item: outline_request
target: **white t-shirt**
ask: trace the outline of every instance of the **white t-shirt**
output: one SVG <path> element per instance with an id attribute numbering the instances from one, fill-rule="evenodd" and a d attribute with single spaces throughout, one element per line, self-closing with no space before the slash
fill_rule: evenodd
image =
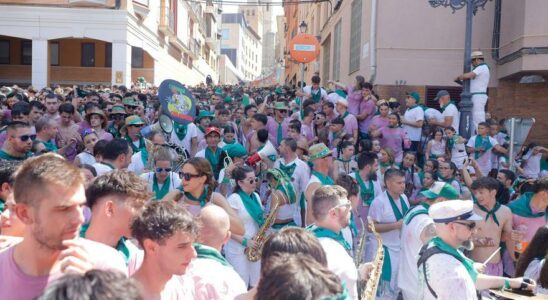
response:
<path id="1" fill-rule="evenodd" d="M 490 72 L 489 67 L 485 64 L 481 64 L 483 65 L 479 65 L 472 70 L 476 75 L 476 77 L 470 81 L 470 89 L 471 93 L 486 93 L 490 78 Z"/>
<path id="2" fill-rule="evenodd" d="M 416 107 L 411 109 L 407 109 L 404 115 L 405 120 L 413 122 L 419 121 L 423 121 L 424 119 L 424 113 L 423 109 L 419 106 Z M 420 141 L 421 137 L 422 129 L 421 127 L 413 127 L 408 125 L 404 125 L 403 127 L 411 141 Z"/>
<path id="3" fill-rule="evenodd" d="M 185 136 L 182 141 L 179 139 L 174 131 L 171 133 L 170 142 L 178 145 L 184 148 L 190 153 L 191 151 L 192 142 L 192 138 L 197 137 L 197 130 L 198 132 L 197 126 L 193 123 L 189 123 L 187 127 L 187 132 Z"/>
<path id="4" fill-rule="evenodd" d="M 531 150 L 522 158 L 527 161 L 526 162 L 523 168 L 523 175 L 527 178 L 533 179 L 537 179 L 539 176 L 541 170 L 540 167 L 540 163 L 543 154 L 540 151 L 537 155 L 533 155 L 533 151 Z"/>
<path id="5" fill-rule="evenodd" d="M 420 214 L 415 216 L 407 226 L 404 222 L 402 226 L 400 262 L 398 276 L 398 287 L 406 292 L 406 294 L 412 294 L 416 296 L 414 299 L 418 299 L 418 293 L 417 289 L 418 283 L 418 270 L 417 268 L 418 254 L 423 244 L 420 236 L 423 231 L 428 225 L 433 224 L 433 220 L 427 214 Z M 409 214 L 419 210 L 424 210 L 425 208 L 421 204 L 408 212 Z"/>
<path id="6" fill-rule="evenodd" d="M 100 176 L 107 173 L 112 171 L 113 170 L 111 167 L 101 163 L 97 163 L 93 164 L 93 166 L 95 169 L 98 177 L 99 176 Z"/>
<path id="7" fill-rule="evenodd" d="M 440 253 L 432 256 L 425 262 L 426 266 L 426 272 L 428 275 L 428 282 L 437 295 L 437 300 L 451 300 L 455 299 L 464 300 L 477 300 L 475 285 L 472 279 L 463 264 L 451 255 Z M 423 266 L 418 267 L 419 280 L 418 291 L 419 295 L 418 299 L 432 300 L 436 299 L 429 290 L 424 279 Z"/>
<path id="8" fill-rule="evenodd" d="M 128 170 L 137 174 L 137 175 L 141 175 L 145 170 L 145 166 L 141 155 L 141 151 L 134 153 L 131 158 L 131 162 L 129 166 L 128 165 Z"/>
<path id="9" fill-rule="evenodd" d="M 170 192 L 176 189 L 181 186 L 181 180 L 178 175 L 178 174 L 174 172 L 170 172 L 169 177 L 170 181 L 170 185 L 169 190 Z M 154 172 L 146 172 L 148 173 L 141 174 L 140 177 L 146 181 L 148 185 L 149 191 L 154 192 L 153 190 Z M 163 186 L 163 184 L 159 185 L 159 189 L 161 190 Z"/>
<path id="10" fill-rule="evenodd" d="M 459 132 L 460 118 L 460 113 L 457 108 L 454 104 L 450 103 L 445 109 L 443 113 L 442 114 L 443 118 L 448 117 L 453 117 L 452 123 L 451 127 L 452 126 L 456 131 L 457 136 Z"/>
<path id="11" fill-rule="evenodd" d="M 239 218 L 242 222 L 244 226 L 245 232 L 244 237 L 248 239 L 252 239 L 257 233 L 259 229 L 258 225 L 247 211 L 243 202 L 241 198 L 238 193 L 232 193 L 227 199 L 228 203 L 235 211 Z M 234 254 L 243 254 L 245 247 L 239 243 L 232 239 L 230 239 L 225 247 L 225 251 L 230 252 Z M 256 199 L 260 199 L 257 193 L 254 192 Z"/>
<path id="12" fill-rule="evenodd" d="M 312 86 L 306 86 L 303 88 L 303 92 L 312 95 Z M 327 93 L 324 89 L 320 87 L 321 97 L 321 98 L 326 99 L 327 99 Z M 305 100 L 309 98 L 310 97 L 303 97 L 304 99 Z"/>
<path id="13" fill-rule="evenodd" d="M 441 112 L 439 110 L 432 108 L 427 108 L 424 112 L 424 118 L 427 120 L 433 119 L 438 122 L 443 122 L 444 120 L 444 119 Z"/>
<path id="14" fill-rule="evenodd" d="M 318 239 L 326 254 L 328 266 L 328 269 L 335 273 L 345 284 L 349 292 L 350 299 L 358 299 L 357 287 L 356 283 L 358 278 L 358 273 L 352 258 L 340 243 L 330 238 L 322 237 Z"/>

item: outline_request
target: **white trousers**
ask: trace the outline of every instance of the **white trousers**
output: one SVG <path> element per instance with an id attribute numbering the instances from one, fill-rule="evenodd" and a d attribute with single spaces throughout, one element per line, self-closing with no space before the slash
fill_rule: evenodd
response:
<path id="1" fill-rule="evenodd" d="M 482 122 L 485 122 L 485 107 L 487 103 L 488 99 L 488 96 L 483 94 L 475 94 L 477 95 L 472 95 L 473 108 L 472 109 L 472 115 L 474 130 L 477 131 L 478 124 Z"/>
<path id="2" fill-rule="evenodd" d="M 238 254 L 227 251 L 225 253 L 225 257 L 234 268 L 234 269 L 241 277 L 246 285 L 247 286 L 255 287 L 258 283 L 260 275 L 260 271 L 261 261 L 254 262 L 250 262 L 247 258 L 244 253 Z"/>

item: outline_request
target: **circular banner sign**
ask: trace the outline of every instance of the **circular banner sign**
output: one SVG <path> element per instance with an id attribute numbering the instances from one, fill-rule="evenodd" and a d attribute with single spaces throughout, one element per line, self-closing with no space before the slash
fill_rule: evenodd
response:
<path id="1" fill-rule="evenodd" d="M 191 92 L 180 83 L 174 80 L 169 79 L 162 82 L 159 88 L 159 98 L 164 114 L 168 115 L 175 122 L 181 124 L 187 124 L 193 121 L 196 114 L 196 102 Z"/>
<path id="2" fill-rule="evenodd" d="M 314 60 L 319 56 L 320 50 L 320 46 L 318 40 L 313 36 L 309 34 L 304 34 L 302 33 L 297 35 L 289 41 L 289 50 L 291 58 L 300 63 L 308 63 Z"/>

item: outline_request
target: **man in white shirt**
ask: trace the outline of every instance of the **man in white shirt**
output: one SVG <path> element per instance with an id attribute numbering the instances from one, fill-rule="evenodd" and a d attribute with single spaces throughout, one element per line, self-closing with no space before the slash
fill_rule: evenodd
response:
<path id="1" fill-rule="evenodd" d="M 459 195 L 458 191 L 449 184 L 442 182 L 435 182 L 431 188 L 420 193 L 427 199 L 424 202 L 410 210 L 404 218 L 404 222 L 402 227 L 401 246 L 401 258 L 399 266 L 398 281 L 398 286 L 402 291 L 404 299 L 414 300 L 418 299 L 418 290 L 417 292 L 418 278 L 417 262 L 419 252 L 423 245 L 436 235 L 435 227 L 433 221 L 428 215 L 428 209 L 433 204 L 447 200 L 453 200 L 458 199 Z"/>
<path id="2" fill-rule="evenodd" d="M 109 172 L 115 169 L 123 169 L 128 168 L 131 161 L 132 153 L 133 155 L 132 149 L 129 144 L 125 139 L 116 138 L 106 143 L 105 150 L 103 156 L 103 160 L 93 165 L 97 173 L 97 176 L 100 176 Z"/>
<path id="3" fill-rule="evenodd" d="M 405 176 L 404 172 L 398 169 L 391 168 L 386 171 L 384 175 L 384 179 L 386 187 L 386 191 L 374 199 L 370 207 L 369 215 L 375 223 L 376 230 L 381 234 L 383 245 L 376 245 L 383 247 L 385 256 L 383 268 L 383 273 L 379 285 L 377 299 L 396 300 L 399 292 L 397 284 L 397 276 L 400 256 L 401 234 L 401 229 L 403 222 L 403 218 L 409 210 L 409 203 L 407 197 L 404 193 L 405 189 Z"/>
<path id="4" fill-rule="evenodd" d="M 314 75 L 311 80 L 312 80 L 312 85 L 310 86 L 306 86 L 304 87 L 302 92 L 298 91 L 296 93 L 297 96 L 302 97 L 302 101 L 306 100 L 307 99 L 313 99 L 315 103 L 320 103 L 322 99 L 323 100 L 327 100 L 327 93 L 324 89 L 320 87 L 320 84 L 321 80 L 319 76 L 315 75 Z"/>
<path id="5" fill-rule="evenodd" d="M 473 67 L 472 71 L 461 75 L 457 77 L 457 80 L 470 80 L 470 91 L 472 95 L 473 109 L 472 107 L 474 129 L 477 129 L 478 124 L 485 121 L 485 108 L 488 99 L 487 90 L 490 78 L 490 71 L 488 65 L 484 61 L 484 54 L 480 51 L 473 51 L 471 57 Z"/>
<path id="6" fill-rule="evenodd" d="M 291 138 L 284 138 L 281 143 L 279 148 L 279 152 L 282 157 L 276 160 L 273 167 L 279 169 L 291 178 L 298 201 L 299 199 L 302 193 L 303 193 L 310 178 L 310 169 L 308 165 L 297 157 L 296 150 L 297 152 L 297 143 L 295 139 Z M 297 200 L 297 203 L 283 205 L 279 208 L 276 223 L 281 224 L 289 222 L 291 218 L 297 226 L 301 226 L 302 222 L 302 217 L 299 208 L 299 204 Z"/>
<path id="7" fill-rule="evenodd" d="M 450 200 L 432 205 L 429 209 L 429 216 L 435 224 L 437 236 L 421 249 L 420 256 L 418 261 L 419 283 L 418 290 L 420 299 L 437 299 L 442 300 L 451 299 L 474 300 L 478 299 L 476 290 L 508 288 L 518 288 L 526 290 L 533 290 L 537 284 L 532 281 L 528 283 L 521 278 L 508 278 L 479 274 L 477 270 L 480 266 L 469 259 L 458 249 L 463 248 L 470 250 L 473 246 L 472 240 L 476 229 L 476 222 L 483 219 L 473 212 L 473 202 L 468 200 Z"/>
<path id="8" fill-rule="evenodd" d="M 352 258 L 349 253 L 351 246 L 343 237 L 341 230 L 349 225 L 351 213 L 351 203 L 348 199 L 346 190 L 339 186 L 320 186 L 314 193 L 312 207 L 315 222 L 316 223 L 306 228 L 310 231 L 317 237 L 326 254 L 329 270 L 333 271 L 341 280 L 346 285 L 351 299 L 358 299 L 357 287 L 358 271 Z M 364 264 L 359 266 L 359 270 L 362 279 L 366 269 Z"/>
<path id="9" fill-rule="evenodd" d="M 455 103 L 451 101 L 449 92 L 446 90 L 442 90 L 437 93 L 437 97 L 433 100 L 439 101 L 440 107 L 442 114 L 443 119 L 441 122 L 437 120 L 428 119 L 428 122 L 433 125 L 438 126 L 445 128 L 452 127 L 456 130 L 456 134 L 458 135 L 460 122 L 460 113 Z"/>
<path id="10" fill-rule="evenodd" d="M 424 111 L 418 104 L 420 101 L 420 96 L 417 91 L 408 93 L 405 101 L 407 109 L 401 121 L 403 125 L 403 127 L 411 141 L 411 146 L 410 150 L 414 151 L 418 151 L 422 133 L 422 128 L 424 120 Z"/>
<path id="11" fill-rule="evenodd" d="M 500 153 L 506 154 L 508 150 L 499 145 L 497 141 L 492 137 L 487 134 L 489 129 L 489 125 L 485 122 L 479 123 L 477 129 L 479 134 L 472 136 L 466 145 L 467 151 L 472 155 L 476 161 L 483 176 L 487 176 L 491 170 L 492 164 L 492 160 L 491 162 L 492 154 L 491 156 L 492 149 L 496 149 Z"/>

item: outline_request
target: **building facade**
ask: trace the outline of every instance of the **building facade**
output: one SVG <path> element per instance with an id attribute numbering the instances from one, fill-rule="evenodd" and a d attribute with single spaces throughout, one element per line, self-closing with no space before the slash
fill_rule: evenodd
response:
<path id="1" fill-rule="evenodd" d="M 232 64 L 238 71 L 244 77 L 239 80 L 250 81 L 254 80 L 261 75 L 262 65 L 262 41 L 259 35 L 249 24 L 246 18 L 246 14 L 241 13 L 226 13 L 222 14 L 221 34 L 221 53 L 229 58 Z"/>
<path id="2" fill-rule="evenodd" d="M 466 9 L 453 12 L 450 8 L 432 8 L 427 0 L 404 1 L 394 0 L 340 0 L 331 7 L 331 3 L 300 5 L 298 9 L 286 9 L 285 14 L 289 37 L 302 20 L 308 20 L 309 32 L 311 23 L 318 22 L 321 50 L 318 70 L 325 86 L 330 79 L 351 85 L 358 74 L 375 84 L 377 94 L 382 98 L 396 97 L 402 102 L 406 91 L 418 90 L 427 105 L 435 106 L 433 99 L 439 89 L 448 89 L 458 99 L 462 87 L 452 81 L 463 71 L 463 62 Z M 474 18 L 472 48 L 483 51 L 491 71 L 488 110 L 491 115 L 498 118 L 519 117 L 534 117 L 537 121 L 530 138 L 548 145 L 548 116 L 545 102 L 548 86 L 548 19 L 542 16 L 548 9 L 548 2 L 541 0 L 507 1 L 495 0 L 487 3 L 485 10 L 479 9 Z M 293 83 L 297 66 L 290 64 L 286 69 L 286 82 Z M 523 80 L 524 76 L 538 75 L 534 81 Z M 514 103 L 520 103 L 519 107 L 515 107 Z M 309 74 L 304 78 L 309 81 Z"/>
<path id="3" fill-rule="evenodd" d="M 4 14 L 0 21 L 0 83 L 7 84 L 32 85 L 39 88 L 55 84 L 66 85 L 80 84 L 129 85 L 141 76 L 149 83 L 158 85 L 165 79 L 174 79 L 186 84 L 193 85 L 204 82 L 207 75 L 218 81 L 218 62 L 219 48 L 218 23 L 220 12 L 214 3 L 192 3 L 180 0 L 0 0 L 0 8 Z"/>

